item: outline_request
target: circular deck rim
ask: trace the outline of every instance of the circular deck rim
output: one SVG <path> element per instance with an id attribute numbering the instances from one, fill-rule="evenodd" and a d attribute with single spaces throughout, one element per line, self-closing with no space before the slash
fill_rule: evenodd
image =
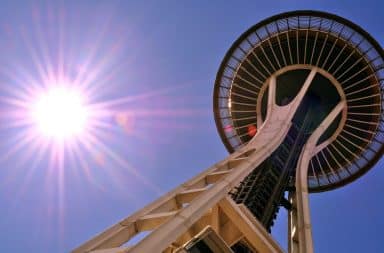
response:
<path id="1" fill-rule="evenodd" d="M 232 44 L 226 53 L 221 63 L 216 76 L 213 94 L 213 106 L 215 123 L 221 139 L 223 142 L 227 150 L 231 153 L 235 151 L 225 135 L 225 129 L 221 123 L 218 105 L 219 99 L 219 91 L 220 83 L 226 64 L 235 51 L 244 40 L 255 31 L 277 20 L 297 16 L 308 16 L 324 18 L 336 21 L 356 31 L 366 39 L 374 48 L 383 60 L 384 58 L 384 51 L 380 44 L 366 31 L 363 28 L 349 20 L 334 14 L 326 12 L 313 10 L 297 10 L 282 13 L 272 16 L 252 26 L 238 37 Z M 376 155 L 368 161 L 366 165 L 353 174 L 335 183 L 331 183 L 326 185 L 310 188 L 310 192 L 321 192 L 336 189 L 354 181 L 362 176 L 374 166 L 382 156 L 384 152 L 384 145 L 382 145 Z"/>

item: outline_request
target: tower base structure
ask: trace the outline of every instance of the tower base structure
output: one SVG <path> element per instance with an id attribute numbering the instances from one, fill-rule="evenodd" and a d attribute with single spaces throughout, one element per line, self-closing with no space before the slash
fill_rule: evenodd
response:
<path id="1" fill-rule="evenodd" d="M 184 253 L 211 252 L 215 253 L 238 252 L 238 248 L 243 247 L 245 252 L 279 253 L 283 251 L 262 225 L 254 216 L 245 205 L 236 203 L 228 194 L 235 187 L 274 152 L 281 145 L 292 125 L 292 120 L 315 76 L 320 71 L 317 67 L 312 67 L 309 74 L 297 95 L 289 104 L 282 106 L 276 105 L 276 75 L 272 75 L 268 80 L 268 98 L 266 118 L 256 134 L 248 144 L 240 148 L 223 160 L 217 163 L 142 209 L 121 221 L 74 250 L 73 253 L 118 253 L 127 252 L 131 253 L 156 252 L 171 253 L 175 252 Z M 335 119 L 346 107 L 345 100 L 341 100 L 323 120 L 309 138 L 301 152 L 297 164 L 295 186 L 289 196 L 292 208 L 289 214 L 289 253 L 313 253 L 310 216 L 309 212 L 307 171 L 310 160 L 314 155 L 328 144 L 318 142 L 320 137 L 327 129 Z M 129 244 L 129 240 L 143 231 L 148 233 L 142 240 L 132 246 L 121 246 Z"/>

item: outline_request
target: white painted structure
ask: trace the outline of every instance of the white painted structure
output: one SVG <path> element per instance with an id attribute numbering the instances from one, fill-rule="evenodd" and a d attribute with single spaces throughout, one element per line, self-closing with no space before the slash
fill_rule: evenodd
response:
<path id="1" fill-rule="evenodd" d="M 248 144 L 214 165 L 147 206 L 113 226 L 73 251 L 74 253 L 87 252 L 110 253 L 127 252 L 132 253 L 155 252 L 174 252 L 200 231 L 207 226 L 211 226 L 223 239 L 229 246 L 244 238 L 248 244 L 258 252 L 283 252 L 280 247 L 243 205 L 236 205 L 227 193 L 234 187 L 273 152 L 281 143 L 285 137 L 290 126 L 292 118 L 318 70 L 313 67 L 302 88 L 294 100 L 286 106 L 278 106 L 275 102 L 276 78 L 273 74 L 269 80 L 268 111 L 266 119 L 258 132 Z M 326 118 L 311 136 L 301 154 L 297 170 L 296 193 L 290 197 L 294 207 L 290 214 L 290 230 L 291 236 L 290 253 L 313 253 L 311 229 L 308 201 L 307 170 L 309 161 L 317 148 L 316 144 L 318 139 L 336 117 L 345 107 L 345 101 L 341 101 Z M 119 248 L 131 238 L 143 231 L 151 231 L 146 237 L 132 247 Z"/>
<path id="2" fill-rule="evenodd" d="M 73 253 L 186 253 L 184 246 L 203 232 L 212 228 L 224 246 L 231 246 L 240 241 L 245 242 L 254 252 L 265 253 L 284 252 L 245 205 L 235 203 L 228 193 L 270 156 L 282 144 L 292 124 L 293 117 L 317 74 L 327 79 L 336 89 L 339 100 L 313 132 L 302 149 L 295 171 L 295 190 L 290 191 L 289 200 L 292 206 L 288 216 L 289 244 L 289 253 L 312 253 L 313 249 L 308 192 L 319 192 L 337 188 L 353 181 L 370 169 L 381 157 L 384 151 L 384 52 L 381 46 L 364 30 L 351 22 L 333 14 L 313 11 L 296 11 L 280 14 L 262 21 L 249 29 L 235 42 L 227 53 L 220 67 L 215 84 L 214 97 L 214 110 L 216 123 L 223 142 L 231 154 L 225 159 L 217 163 L 140 210 L 122 220 L 74 250 Z M 309 73 L 296 96 L 285 106 L 277 105 L 277 77 L 291 70 L 305 70 Z M 321 137 L 340 114 L 340 119 L 331 136 L 320 144 Z M 257 126 L 257 133 L 252 137 L 244 130 L 250 125 Z M 134 244 L 129 240 L 143 232 L 147 233 L 143 239 Z M 267 98 L 265 119 L 262 114 L 262 98 Z M 328 93 L 320 91 L 328 100 Z"/>

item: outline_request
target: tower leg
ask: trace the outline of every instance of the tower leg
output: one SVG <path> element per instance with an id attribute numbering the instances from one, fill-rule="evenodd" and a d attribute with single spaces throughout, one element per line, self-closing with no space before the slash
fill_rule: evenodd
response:
<path id="1" fill-rule="evenodd" d="M 294 190 L 293 192 L 292 190 L 289 194 L 288 198 L 290 203 L 291 203 L 292 207 L 288 214 L 288 253 L 295 253 L 299 252 L 298 238 L 297 223 L 297 214 L 296 203 L 295 199 L 296 199 Z"/>
<path id="2" fill-rule="evenodd" d="M 250 242 L 257 252 L 270 253 L 279 253 L 283 251 L 266 232 L 253 216 L 248 213 L 246 209 L 234 203 L 228 196 L 228 192 L 236 186 L 276 150 L 282 143 L 292 125 L 291 121 L 312 81 L 317 72 L 317 68 L 313 68 L 296 97 L 286 106 L 277 106 L 275 102 L 276 82 L 276 76 L 271 76 L 269 82 L 269 99 L 266 119 L 258 132 L 248 144 L 230 155 L 224 160 L 214 165 L 139 211 L 121 221 L 73 251 L 75 253 L 103 252 L 114 253 L 127 252 L 132 253 L 155 252 L 173 252 L 174 248 L 184 244 L 187 240 L 195 235 L 203 228 L 209 225 L 219 232 L 224 241 L 230 245 L 244 238 Z M 132 247 L 126 248 L 120 248 L 133 237 L 143 231 L 151 231 L 146 237 Z M 297 199 L 297 207 L 298 213 L 302 213 L 301 200 Z M 302 224 L 298 215 L 298 224 Z M 299 236 L 299 241 L 303 238 Z M 302 157 L 310 157 L 306 155 Z M 309 240 L 301 240 L 305 242 Z"/>
<path id="3" fill-rule="evenodd" d="M 328 115 L 316 129 L 307 142 L 300 156 L 296 172 L 295 191 L 289 194 L 289 198 L 292 205 L 292 209 L 289 214 L 289 253 L 313 253 L 313 245 L 310 215 L 308 189 L 308 169 L 311 158 L 318 152 L 320 151 L 319 147 L 323 148 L 327 146 L 322 143 L 318 145 L 317 143 L 321 136 L 327 129 L 338 115 L 345 107 L 345 101 L 341 101 Z"/>

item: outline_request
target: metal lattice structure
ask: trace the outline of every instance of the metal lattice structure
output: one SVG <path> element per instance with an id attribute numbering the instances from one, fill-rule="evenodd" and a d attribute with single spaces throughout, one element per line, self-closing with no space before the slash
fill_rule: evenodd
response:
<path id="1" fill-rule="evenodd" d="M 214 111 L 217 128 L 224 143 L 230 153 L 227 157 L 140 210 L 117 223 L 74 250 L 73 253 L 141 253 L 145 252 L 182 253 L 212 252 L 217 253 L 244 252 L 283 253 L 281 249 L 268 232 L 281 205 L 288 210 L 289 253 L 313 253 L 311 226 L 308 196 L 310 192 L 320 192 L 340 187 L 358 178 L 372 167 L 382 156 L 384 149 L 383 97 L 384 93 L 384 52 L 380 45 L 364 30 L 346 19 L 327 13 L 312 11 L 294 11 L 271 17 L 253 26 L 236 40 L 227 53 L 218 71 L 214 91 Z M 130 239 L 143 232 L 149 233 L 141 241 L 129 244 Z M 284 198 L 288 191 L 288 199 Z"/>

